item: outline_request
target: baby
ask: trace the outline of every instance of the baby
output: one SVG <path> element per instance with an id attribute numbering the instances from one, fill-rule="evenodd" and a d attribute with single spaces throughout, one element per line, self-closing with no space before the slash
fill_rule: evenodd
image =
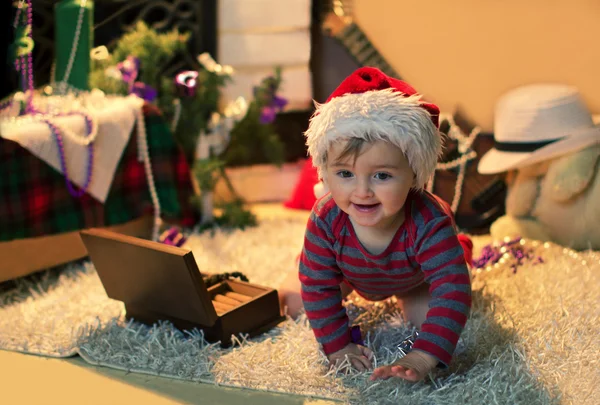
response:
<path id="1" fill-rule="evenodd" d="M 290 285 L 282 288 L 283 301 L 292 315 L 304 308 L 317 340 L 331 363 L 337 363 L 347 358 L 358 371 L 372 369 L 372 350 L 352 342 L 348 317 L 342 303 L 343 298 L 353 290 L 365 299 L 376 301 L 396 295 L 404 318 L 420 331 L 408 354 L 393 364 L 382 366 L 373 371 L 371 379 L 397 377 L 411 381 L 422 380 L 435 366 L 444 367 L 449 364 L 471 308 L 471 284 L 465 256 L 469 257 L 472 245 L 466 236 L 457 234 L 448 204 L 422 189 L 433 173 L 442 147 L 438 127 L 439 110 L 435 105 L 423 102 L 414 89 L 404 82 L 387 76 L 377 69 L 366 67 L 359 69 L 343 81 L 326 102 L 318 106 L 306 133 L 308 151 L 328 191 L 314 206 L 308 222 L 299 265 L 299 294 Z"/>

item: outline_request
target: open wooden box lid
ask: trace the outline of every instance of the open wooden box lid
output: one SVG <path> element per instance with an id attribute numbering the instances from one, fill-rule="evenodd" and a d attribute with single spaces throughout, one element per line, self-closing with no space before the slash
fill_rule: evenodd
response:
<path id="1" fill-rule="evenodd" d="M 199 269 L 190 250 L 99 229 L 92 229 L 79 232 L 102 283 L 109 297 L 136 308 L 141 308 L 163 316 L 165 320 L 172 318 L 184 320 L 204 326 L 213 326 L 218 318 Z"/>

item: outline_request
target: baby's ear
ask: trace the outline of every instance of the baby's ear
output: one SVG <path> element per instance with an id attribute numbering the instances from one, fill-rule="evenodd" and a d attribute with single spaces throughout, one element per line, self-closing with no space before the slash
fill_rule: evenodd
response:
<path id="1" fill-rule="evenodd" d="M 323 196 L 329 192 L 329 190 L 326 184 L 322 181 L 313 186 L 313 191 L 315 198 L 319 199 Z"/>

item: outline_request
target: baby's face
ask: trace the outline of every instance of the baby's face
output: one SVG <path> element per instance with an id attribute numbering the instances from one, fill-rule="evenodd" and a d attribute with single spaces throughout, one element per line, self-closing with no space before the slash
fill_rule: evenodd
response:
<path id="1" fill-rule="evenodd" d="M 345 147 L 345 142 L 334 143 L 327 152 L 328 160 L 324 177 L 334 200 L 339 207 L 350 216 L 354 224 L 365 227 L 376 227 L 385 230 L 389 227 L 393 227 L 403 207 L 410 188 L 414 186 L 415 176 L 405 156 L 399 148 L 387 142 L 378 141 L 371 144 L 366 144 L 356 159 L 352 156 L 340 162 L 338 158 Z"/>

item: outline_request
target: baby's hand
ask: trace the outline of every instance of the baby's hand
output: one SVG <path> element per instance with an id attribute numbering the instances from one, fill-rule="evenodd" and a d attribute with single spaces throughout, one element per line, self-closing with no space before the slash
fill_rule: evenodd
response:
<path id="1" fill-rule="evenodd" d="M 373 352 L 365 346 L 350 343 L 342 349 L 327 356 L 331 364 L 336 365 L 344 361 L 347 356 L 352 366 L 359 371 L 364 371 L 372 369 L 372 364 Z"/>
<path id="2" fill-rule="evenodd" d="M 430 355 L 420 351 L 411 351 L 402 358 L 398 360 L 391 365 L 379 367 L 373 373 L 370 379 L 372 380 L 381 379 L 387 379 L 391 377 L 398 377 L 413 382 L 419 381 L 425 378 L 428 373 L 436 367 L 438 360 Z"/>

